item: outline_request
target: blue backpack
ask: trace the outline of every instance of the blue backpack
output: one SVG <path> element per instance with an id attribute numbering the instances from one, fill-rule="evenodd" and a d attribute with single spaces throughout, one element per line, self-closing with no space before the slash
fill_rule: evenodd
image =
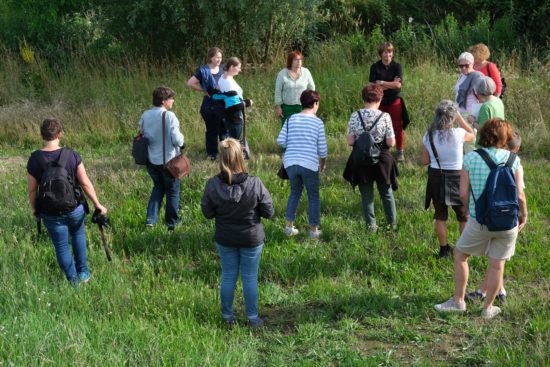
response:
<path id="1" fill-rule="evenodd" d="M 477 200 L 472 192 L 472 197 L 474 198 L 476 219 L 481 225 L 486 225 L 489 231 L 502 231 L 509 230 L 517 226 L 519 207 L 516 181 L 511 168 L 517 155 L 511 151 L 508 160 L 504 163 L 496 164 L 485 150 L 479 149 L 474 151 L 481 156 L 491 170 L 486 182 L 485 188 Z"/>

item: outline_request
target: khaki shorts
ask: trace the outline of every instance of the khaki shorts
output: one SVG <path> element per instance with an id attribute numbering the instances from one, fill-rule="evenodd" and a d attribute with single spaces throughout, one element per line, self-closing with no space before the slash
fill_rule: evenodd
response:
<path id="1" fill-rule="evenodd" d="M 465 227 L 456 245 L 456 249 L 463 253 L 470 255 L 481 256 L 486 255 L 490 258 L 500 260 L 508 260 L 514 255 L 515 249 L 515 245 L 518 234 L 518 227 L 509 230 L 493 232 L 489 231 L 486 226 L 478 223 L 475 218 L 469 217 Z"/>

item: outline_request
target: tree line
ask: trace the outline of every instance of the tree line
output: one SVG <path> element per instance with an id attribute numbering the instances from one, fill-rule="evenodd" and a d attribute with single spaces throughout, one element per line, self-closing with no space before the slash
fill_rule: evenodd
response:
<path id="1" fill-rule="evenodd" d="M 492 50 L 535 49 L 544 59 L 550 40 L 550 0 L 435 0 L 236 0 L 215 3 L 207 0 L 62 0 L 54 1 L 32 0 L 5 0 L 0 3 L 0 38 L 5 50 L 18 50 L 23 43 L 39 52 L 42 57 L 55 62 L 62 55 L 81 53 L 117 56 L 122 55 L 142 55 L 152 60 L 165 57 L 196 60 L 204 57 L 205 49 L 216 44 L 229 54 L 240 55 L 246 63 L 268 63 L 290 49 L 300 49 L 305 51 L 318 42 L 344 38 L 354 45 L 363 36 L 415 42 L 428 48 L 433 47 L 444 57 L 456 57 L 456 50 L 476 42 L 485 42 Z M 470 30 L 467 35 L 453 37 L 452 32 Z"/>

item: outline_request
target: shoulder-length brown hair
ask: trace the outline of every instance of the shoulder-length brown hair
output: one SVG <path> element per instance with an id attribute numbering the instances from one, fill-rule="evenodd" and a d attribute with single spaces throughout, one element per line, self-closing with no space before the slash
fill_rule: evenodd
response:
<path id="1" fill-rule="evenodd" d="M 494 118 L 485 122 L 483 126 L 480 131 L 479 145 L 486 148 L 493 147 L 507 149 L 507 143 L 513 136 L 514 131 L 511 125 L 508 121 L 503 120 L 499 118 Z"/>
<path id="2" fill-rule="evenodd" d="M 290 70 L 292 66 L 292 63 L 294 59 L 299 58 L 303 59 L 304 56 L 303 55 L 300 51 L 293 51 L 288 54 L 287 59 L 286 67 Z"/>

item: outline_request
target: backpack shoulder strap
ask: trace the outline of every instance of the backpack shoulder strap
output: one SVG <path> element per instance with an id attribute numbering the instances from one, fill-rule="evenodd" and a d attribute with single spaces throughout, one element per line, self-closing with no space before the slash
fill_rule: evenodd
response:
<path id="1" fill-rule="evenodd" d="M 431 146 L 432 152 L 437 163 L 441 173 L 442 173 L 442 171 L 441 167 L 438 153 L 434 143 L 433 137 L 433 133 L 431 130 L 428 134 L 429 140 L 429 142 Z"/>
<path id="2" fill-rule="evenodd" d="M 475 152 L 478 153 L 489 167 L 492 170 L 498 166 L 494 162 L 489 155 L 484 149 L 480 148 L 481 149 L 476 149 Z"/>
<path id="3" fill-rule="evenodd" d="M 366 127 L 366 125 L 363 119 L 361 114 L 361 110 L 358 110 L 357 113 L 362 126 L 365 132 L 369 132 L 368 131 Z"/>
<path id="4" fill-rule="evenodd" d="M 513 152 L 510 152 L 508 159 L 505 164 L 506 167 L 512 168 L 513 165 L 517 156 L 517 154 Z"/>
<path id="5" fill-rule="evenodd" d="M 60 156 L 57 162 L 57 164 L 61 167 L 65 168 L 65 167 L 67 163 L 71 152 L 70 153 L 70 149 L 66 148 L 62 148 L 61 151 Z"/>
<path id="6" fill-rule="evenodd" d="M 382 116 L 385 113 L 381 111 L 380 113 L 373 124 L 368 131 L 369 133 L 374 128 L 379 121 Z"/>

